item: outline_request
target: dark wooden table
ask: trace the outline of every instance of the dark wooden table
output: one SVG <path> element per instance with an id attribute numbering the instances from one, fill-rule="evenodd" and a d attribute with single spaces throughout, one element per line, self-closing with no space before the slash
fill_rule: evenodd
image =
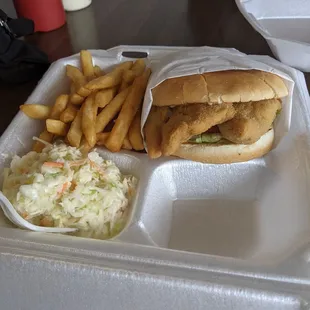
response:
<path id="1" fill-rule="evenodd" d="M 234 47 L 245 53 L 273 55 L 266 42 L 247 22 L 238 10 L 234 0 L 93 0 L 92 5 L 84 10 L 67 13 L 67 24 L 53 32 L 45 33 L 37 33 L 26 38 L 27 41 L 39 47 L 48 54 L 50 61 L 54 61 L 83 49 L 105 49 L 122 44 L 189 46 L 196 46 L 205 45 L 221 47 Z M 0 97 L 2 109 L 0 115 L 0 129 L 2 133 L 18 110 L 18 106 L 26 100 L 36 85 L 37 81 L 33 81 L 22 85 L 0 85 Z M 306 75 L 308 79 L 310 82 L 310 75 Z"/>

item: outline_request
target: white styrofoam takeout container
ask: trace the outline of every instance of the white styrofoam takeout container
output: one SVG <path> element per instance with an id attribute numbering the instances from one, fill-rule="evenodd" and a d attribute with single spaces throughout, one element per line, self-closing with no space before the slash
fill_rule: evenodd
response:
<path id="1" fill-rule="evenodd" d="M 267 41 L 274 55 L 282 62 L 306 72 L 310 72 L 310 34 L 309 30 L 310 26 L 310 1 L 304 0 L 236 0 L 236 4 L 243 15 L 256 31 L 260 33 Z"/>
<path id="2" fill-rule="evenodd" d="M 70 236 L 29 232 L 13 228 L 0 213 L 0 297 L 2 309 L 45 309 L 50 306 L 54 309 L 103 309 L 133 309 L 309 309 L 310 295 L 310 274 L 308 262 L 310 258 L 309 156 L 310 146 L 310 101 L 302 72 L 287 67 L 287 73 L 295 82 L 291 128 L 278 147 L 266 156 L 249 162 L 226 165 L 210 165 L 170 158 L 151 160 L 144 154 L 125 152 L 113 154 L 103 149 L 98 149 L 102 155 L 115 161 L 122 171 L 135 174 L 139 179 L 139 188 L 128 225 L 120 235 L 109 241 L 87 239 Z M 22 154 L 29 150 L 32 137 L 42 130 L 42 122 L 32 120 L 19 112 L 0 140 L 0 154 Z M 76 55 L 58 61 L 53 64 L 27 102 L 52 104 L 59 94 L 69 89 L 64 66 L 68 64 L 80 65 Z M 130 51 L 147 52 L 147 61 L 156 62 L 163 56 L 183 48 L 165 47 L 120 46 L 109 50 L 109 60 L 105 51 L 93 51 L 95 63 L 106 69 L 118 62 L 128 60 L 122 53 Z M 8 165 L 9 161 L 4 155 L 0 160 L 0 168 Z M 264 56 L 250 56 L 254 59 L 269 62 Z"/>

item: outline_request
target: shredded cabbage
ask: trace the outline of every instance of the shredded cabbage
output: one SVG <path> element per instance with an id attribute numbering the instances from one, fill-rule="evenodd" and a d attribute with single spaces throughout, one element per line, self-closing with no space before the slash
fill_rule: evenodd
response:
<path id="1" fill-rule="evenodd" d="M 130 175 L 124 176 L 112 161 L 105 160 L 95 151 L 90 152 L 86 159 L 77 148 L 68 146 L 62 143 L 58 145 L 47 145 L 41 153 L 31 152 L 22 157 L 14 156 L 9 169 L 5 171 L 3 186 L 3 192 L 18 212 L 27 220 L 37 225 L 60 227 L 75 227 L 79 229 L 78 235 L 103 239 L 113 236 L 123 229 L 128 213 L 128 206 L 137 186 L 137 179 Z"/>

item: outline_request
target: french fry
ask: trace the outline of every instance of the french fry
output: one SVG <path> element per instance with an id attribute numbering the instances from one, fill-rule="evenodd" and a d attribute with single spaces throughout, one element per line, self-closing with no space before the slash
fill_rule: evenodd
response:
<path id="1" fill-rule="evenodd" d="M 51 119 L 47 119 L 46 122 L 46 128 L 49 133 L 60 136 L 65 136 L 67 133 L 69 128 L 68 125 L 59 120 Z"/>
<path id="2" fill-rule="evenodd" d="M 74 83 L 71 83 L 70 90 L 70 98 L 69 100 L 71 104 L 78 105 L 82 104 L 85 99 L 85 98 L 81 96 L 76 93 L 76 88 Z"/>
<path id="3" fill-rule="evenodd" d="M 131 84 L 134 80 L 136 76 L 134 72 L 135 71 L 130 70 L 126 70 L 123 75 L 123 81 L 127 82 L 127 84 Z"/>
<path id="4" fill-rule="evenodd" d="M 84 102 L 85 98 L 76 93 L 72 94 L 70 96 L 70 103 L 71 103 L 75 105 L 80 105 Z"/>
<path id="5" fill-rule="evenodd" d="M 98 106 L 95 99 L 96 97 L 96 93 L 94 93 L 92 94 L 94 102 L 93 103 L 93 115 L 94 123 L 94 127 L 95 129 L 95 125 L 98 111 Z"/>
<path id="6" fill-rule="evenodd" d="M 52 143 L 54 135 L 49 132 L 46 130 L 45 130 L 39 135 L 39 139 L 40 139 L 49 143 Z M 39 141 L 36 141 L 33 146 L 32 150 L 38 153 L 42 152 L 42 151 L 46 146 L 45 144 Z"/>
<path id="7" fill-rule="evenodd" d="M 95 127 L 96 121 L 94 112 L 95 98 L 94 94 L 93 94 L 88 97 L 83 105 L 82 110 L 83 110 L 82 119 L 82 130 L 85 137 L 89 145 L 92 147 L 95 145 L 96 141 L 96 134 Z"/>
<path id="8" fill-rule="evenodd" d="M 103 108 L 108 105 L 115 96 L 117 89 L 116 87 L 112 88 L 111 88 L 103 90 L 97 92 L 95 99 L 97 107 L 102 108 Z"/>
<path id="9" fill-rule="evenodd" d="M 74 83 L 75 87 L 76 90 L 87 83 L 87 79 L 86 78 L 83 74 L 77 67 L 70 65 L 66 65 L 66 74 L 71 80 Z"/>
<path id="10" fill-rule="evenodd" d="M 110 134 L 110 132 L 102 132 L 97 134 L 97 142 L 96 144 L 100 146 L 105 146 L 105 144 Z M 128 138 L 126 136 L 125 138 L 122 147 L 122 149 L 132 150 L 132 146 Z"/>
<path id="11" fill-rule="evenodd" d="M 117 65 L 112 71 L 107 74 L 104 73 L 99 66 L 93 65 L 93 60 L 90 52 L 85 50 L 80 52 L 81 70 L 76 67 L 69 65 L 66 66 L 66 74 L 71 81 L 70 94 L 62 94 L 56 100 L 54 106 L 51 107 L 43 105 L 23 105 L 19 108 L 26 113 L 29 117 L 45 120 L 46 125 L 46 129 L 40 134 L 39 139 L 52 143 L 54 136 L 64 136 L 66 141 L 72 146 L 77 147 L 84 153 L 88 153 L 95 144 L 107 146 L 114 151 L 118 148 L 131 149 L 133 148 L 137 150 L 143 149 L 143 143 L 140 131 L 140 111 L 137 113 L 141 105 L 142 99 L 146 88 L 146 84 L 150 74 L 150 69 L 142 75 L 146 65 L 142 59 L 135 62 L 129 61 Z M 118 117 L 111 132 L 107 133 L 101 132 L 116 116 L 120 112 L 120 117 Z M 37 141 L 32 148 L 39 153 L 46 146 L 41 142 Z M 120 141 L 114 142 L 114 137 L 120 137 Z M 98 108 L 103 109 L 97 117 Z M 81 105 L 79 111 L 76 105 Z"/>
<path id="12" fill-rule="evenodd" d="M 128 69 L 132 66 L 132 62 L 130 60 L 129 62 L 125 62 L 119 65 L 112 71 L 103 76 L 94 79 L 88 82 L 84 87 L 90 91 L 91 91 L 110 88 L 118 85 L 121 83 L 122 79 L 123 72 Z M 83 95 L 79 93 L 79 94 L 83 96 Z"/>
<path id="13" fill-rule="evenodd" d="M 105 89 L 119 85 L 121 82 L 123 71 L 121 70 L 113 70 L 113 71 L 105 75 L 92 80 L 93 81 L 88 82 L 85 86 L 89 91 L 90 92 L 96 90 Z"/>
<path id="14" fill-rule="evenodd" d="M 131 69 L 125 71 L 123 75 L 123 79 L 121 85 L 119 89 L 119 91 L 121 91 L 131 85 L 135 78 L 143 73 L 145 69 L 145 63 L 143 59 L 138 59 L 133 65 Z"/>
<path id="15" fill-rule="evenodd" d="M 163 125 L 167 122 L 169 115 L 169 107 L 157 107 L 153 106 L 151 109 L 144 127 L 144 132 L 145 140 L 147 148 L 148 156 L 153 159 L 160 157 L 162 154 L 161 148 L 162 136 L 162 129 Z"/>
<path id="16" fill-rule="evenodd" d="M 103 75 L 104 75 L 104 71 L 97 65 L 95 66 L 94 67 L 94 71 L 95 77 L 99 77 Z"/>
<path id="17" fill-rule="evenodd" d="M 59 119 L 61 114 L 66 108 L 67 105 L 69 101 L 69 95 L 63 94 L 61 95 L 59 95 L 56 100 L 54 106 L 53 105 L 49 116 L 50 119 Z"/>
<path id="18" fill-rule="evenodd" d="M 133 65 L 133 61 L 127 61 L 122 63 L 121 63 L 117 65 L 114 69 L 115 70 L 123 70 L 123 71 L 131 69 L 131 68 Z"/>
<path id="19" fill-rule="evenodd" d="M 88 154 L 89 152 L 92 148 L 88 143 L 86 139 L 84 138 L 86 137 L 82 137 L 81 143 L 79 149 L 80 150 L 82 154 Z"/>
<path id="20" fill-rule="evenodd" d="M 145 61 L 143 59 L 139 59 L 135 61 L 131 69 L 134 73 L 136 77 L 140 75 L 144 72 L 146 65 L 145 66 Z"/>
<path id="21" fill-rule="evenodd" d="M 92 56 L 90 52 L 86 50 L 81 50 L 80 55 L 80 60 L 83 73 L 86 78 L 91 79 L 95 77 L 94 69 L 93 64 Z"/>
<path id="22" fill-rule="evenodd" d="M 133 148 L 129 139 L 128 136 L 126 136 L 123 141 L 122 148 L 128 150 L 132 150 L 132 148 Z"/>
<path id="23" fill-rule="evenodd" d="M 130 88 L 127 88 L 114 97 L 110 103 L 99 113 L 96 120 L 96 124 L 95 129 L 96 129 L 96 133 L 102 132 L 108 124 L 117 114 L 120 111 L 123 104 L 129 92 Z"/>
<path id="24" fill-rule="evenodd" d="M 84 86 L 81 86 L 79 89 L 78 87 L 77 94 L 80 96 L 85 98 L 86 97 L 90 95 L 91 94 L 91 90 L 90 90 L 85 87 L 88 84 L 84 84 L 86 85 Z"/>
<path id="25" fill-rule="evenodd" d="M 113 127 L 108 139 L 106 143 L 106 147 L 113 152 L 119 151 L 128 132 L 130 126 L 137 112 L 141 105 L 144 95 L 149 77 L 151 73 L 151 69 L 147 69 L 143 74 L 135 79 L 132 86 L 130 91 L 124 103 L 117 119 Z"/>
<path id="26" fill-rule="evenodd" d="M 90 91 L 83 86 L 87 83 L 87 79 L 79 69 L 75 67 L 70 65 L 66 65 L 66 73 L 67 75 L 72 81 L 75 85 L 75 87 L 77 94 L 83 97 L 85 97 L 89 95 L 90 93 Z M 75 102 L 72 102 L 71 100 L 71 102 L 75 104 Z"/>
<path id="27" fill-rule="evenodd" d="M 125 81 L 123 79 L 119 88 L 119 92 L 120 92 L 129 87 L 129 84 Z"/>
<path id="28" fill-rule="evenodd" d="M 50 106 L 39 104 L 25 104 L 20 106 L 20 110 L 22 110 L 27 116 L 35 119 L 44 120 L 48 118 L 50 114 L 51 108 Z"/>
<path id="29" fill-rule="evenodd" d="M 71 124 L 70 128 L 67 135 L 67 139 L 70 145 L 75 147 L 79 147 L 80 145 L 81 139 L 83 134 L 81 125 L 82 121 L 82 112 L 83 114 L 82 107 L 78 112 L 75 118 Z"/>
<path id="30" fill-rule="evenodd" d="M 70 93 L 71 95 L 75 93 L 76 92 L 76 88 L 74 83 L 71 83 L 70 88 Z"/>
<path id="31" fill-rule="evenodd" d="M 138 111 L 136 114 L 132 123 L 130 126 L 128 133 L 128 138 L 130 142 L 133 149 L 137 151 L 140 151 L 144 149 L 143 139 L 141 133 L 141 111 Z"/>
<path id="32" fill-rule="evenodd" d="M 73 121 L 76 116 L 78 111 L 76 107 L 73 104 L 69 103 L 67 107 L 60 115 L 59 119 L 63 122 L 65 123 L 69 123 Z"/>
<path id="33" fill-rule="evenodd" d="M 125 71 L 123 75 L 123 82 L 126 83 L 128 84 L 126 85 L 131 85 L 135 78 L 139 76 L 144 72 L 145 68 L 145 63 L 143 59 L 138 59 L 133 65 L 131 69 Z M 121 86 L 122 88 L 122 85 Z"/>
<path id="34" fill-rule="evenodd" d="M 97 133 L 96 136 L 97 141 L 96 144 L 102 146 L 102 145 L 104 146 L 107 140 L 110 133 L 111 132 L 100 132 L 102 133 Z"/>

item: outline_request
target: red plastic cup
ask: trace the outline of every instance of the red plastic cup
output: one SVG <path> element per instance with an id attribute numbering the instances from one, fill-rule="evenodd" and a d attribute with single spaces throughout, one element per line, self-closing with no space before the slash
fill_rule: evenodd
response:
<path id="1" fill-rule="evenodd" d="M 14 0 L 14 4 L 18 17 L 22 17 L 34 20 L 35 27 L 35 31 L 46 32 L 54 30 L 64 25 L 66 21 L 65 18 L 65 12 L 63 7 L 62 0 Z"/>

